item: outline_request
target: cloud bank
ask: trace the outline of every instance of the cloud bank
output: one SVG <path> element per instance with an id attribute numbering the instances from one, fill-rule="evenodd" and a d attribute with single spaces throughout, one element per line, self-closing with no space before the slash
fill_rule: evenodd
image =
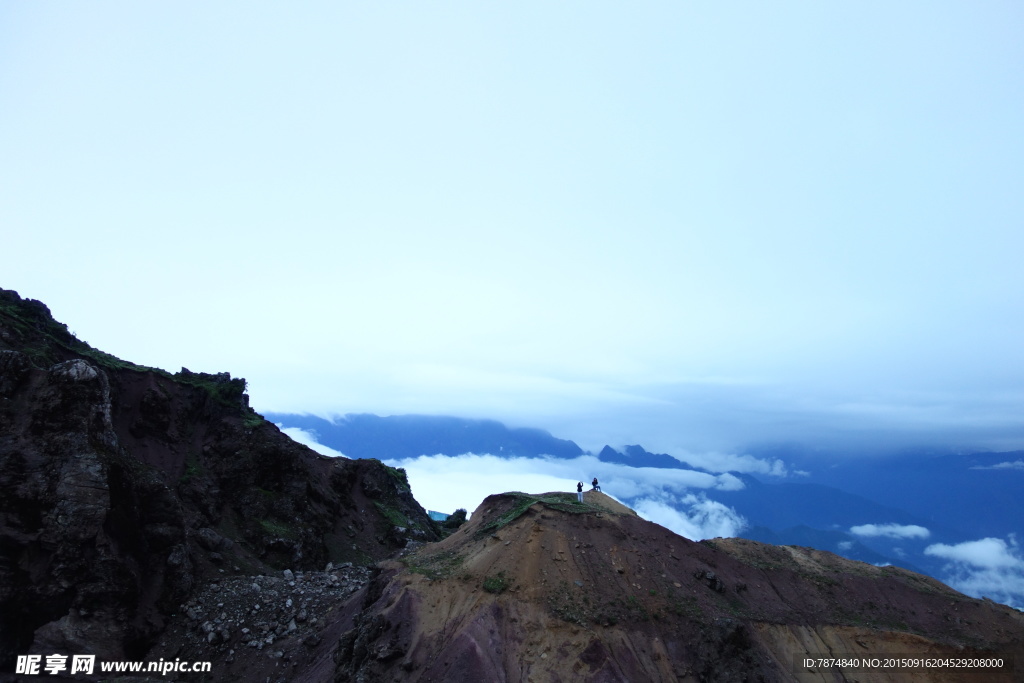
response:
<path id="1" fill-rule="evenodd" d="M 1024 606 L 1024 560 L 1015 537 L 1011 534 L 1008 542 L 998 538 L 988 538 L 951 545 L 943 544 L 932 544 L 925 549 L 925 554 L 948 560 L 949 564 L 945 568 L 946 576 L 941 580 L 964 593 L 976 597 L 987 597 L 1020 609 Z"/>
<path id="2" fill-rule="evenodd" d="M 702 495 L 688 494 L 680 499 L 675 507 L 661 501 L 646 498 L 635 502 L 635 509 L 641 517 L 661 525 L 691 540 L 701 540 L 707 538 L 736 536 L 746 525 L 746 520 L 733 509 L 721 503 L 708 499 Z"/>
<path id="3" fill-rule="evenodd" d="M 926 554 L 946 559 L 979 568 L 1024 568 L 1024 561 L 1016 553 L 1016 543 L 1009 545 L 1001 539 L 995 538 L 985 538 L 979 540 L 966 542 L 954 545 L 940 544 L 932 545 L 925 549 Z"/>
<path id="4" fill-rule="evenodd" d="M 284 428 L 281 424 L 275 425 L 285 434 L 298 443 L 302 444 L 323 455 L 330 457 L 334 457 L 349 458 L 338 450 L 329 447 L 318 442 L 314 433 L 295 427 Z"/>
<path id="5" fill-rule="evenodd" d="M 880 537 L 900 539 L 927 538 L 930 536 L 930 531 L 926 528 L 916 525 L 882 524 L 866 524 L 851 527 L 850 532 L 855 535 L 865 537 Z"/>
<path id="6" fill-rule="evenodd" d="M 1017 461 L 1008 461 L 989 466 L 976 466 L 969 469 L 982 470 L 999 470 L 1003 469 L 1008 470 L 1024 470 L 1024 461 L 1019 460 Z"/>
<path id="7" fill-rule="evenodd" d="M 576 481 L 582 481 L 587 485 L 596 476 L 600 481 L 604 492 L 619 500 L 628 501 L 644 517 L 692 539 L 735 534 L 744 524 L 742 518 L 728 507 L 704 497 L 694 495 L 693 491 L 738 490 L 744 486 L 741 480 L 730 474 L 711 474 L 697 471 L 631 467 L 599 461 L 595 456 L 583 456 L 569 460 L 550 458 L 519 458 L 507 459 L 488 454 L 465 454 L 460 456 L 425 455 L 414 458 L 388 460 L 387 465 L 405 468 L 414 495 L 426 508 L 444 512 L 464 508 L 472 512 L 487 495 L 509 491 L 521 491 L 535 493 L 551 491 L 575 491 Z"/>
<path id="8" fill-rule="evenodd" d="M 784 462 L 779 459 L 768 460 L 759 458 L 752 455 L 714 452 L 697 453 L 686 451 L 679 453 L 668 453 L 675 458 L 686 464 L 713 472 L 735 472 L 783 477 L 789 474 L 788 470 Z"/>

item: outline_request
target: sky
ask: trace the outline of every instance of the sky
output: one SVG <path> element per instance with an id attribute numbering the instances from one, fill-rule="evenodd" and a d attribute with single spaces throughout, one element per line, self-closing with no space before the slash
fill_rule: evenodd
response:
<path id="1" fill-rule="evenodd" d="M 1024 8 L 1017 2 L 843 2 L 476 3 L 52 2 L 0 3 L 0 286 L 42 301 L 84 341 L 139 364 L 245 376 L 254 408 L 264 412 L 448 414 L 543 428 L 589 449 L 638 442 L 654 452 L 742 453 L 758 444 L 801 442 L 865 452 L 922 444 L 1000 450 L 1024 447 L 1024 115 Z"/>

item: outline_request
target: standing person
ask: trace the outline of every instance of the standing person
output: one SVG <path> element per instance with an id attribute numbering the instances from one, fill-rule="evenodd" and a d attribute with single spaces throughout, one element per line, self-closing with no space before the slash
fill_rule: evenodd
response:
<path id="1" fill-rule="evenodd" d="M 600 486 L 599 485 L 598 479 L 595 477 L 592 482 L 592 485 L 593 489 L 600 492 L 601 490 Z"/>
<path id="2" fill-rule="evenodd" d="M 577 485 L 578 502 L 583 502 L 583 485 L 581 481 L 579 481 Z"/>

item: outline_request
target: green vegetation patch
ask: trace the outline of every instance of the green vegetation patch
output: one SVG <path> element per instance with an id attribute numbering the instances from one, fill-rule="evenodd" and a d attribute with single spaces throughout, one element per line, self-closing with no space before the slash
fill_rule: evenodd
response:
<path id="1" fill-rule="evenodd" d="M 464 508 L 460 508 L 455 510 L 447 519 L 440 523 L 440 526 L 444 528 L 453 530 L 457 529 L 466 522 L 468 511 Z"/>
<path id="2" fill-rule="evenodd" d="M 572 586 L 562 580 L 549 595 L 547 601 L 548 606 L 552 614 L 562 620 L 581 626 L 587 626 L 588 622 L 593 621 L 599 623 L 614 624 L 618 619 L 610 610 L 594 609 L 588 594 L 578 587 Z"/>
<path id="3" fill-rule="evenodd" d="M 374 501 L 375 506 L 383 517 L 384 517 L 394 526 L 409 528 L 411 525 L 407 517 L 397 510 L 379 501 Z"/>
<path id="4" fill-rule="evenodd" d="M 248 429 L 254 429 L 262 425 L 266 421 L 263 417 L 254 411 L 243 418 L 243 426 Z"/>
<path id="5" fill-rule="evenodd" d="M 632 617 L 642 621 L 646 621 L 650 619 L 650 615 L 646 606 L 638 600 L 635 595 L 628 595 L 625 604 L 626 608 L 630 611 Z"/>
<path id="6" fill-rule="evenodd" d="M 200 476 L 203 472 L 202 468 L 197 459 L 189 458 L 185 471 L 179 481 L 179 483 L 184 484 L 191 480 L 194 477 Z"/>
<path id="7" fill-rule="evenodd" d="M 428 555 L 418 553 L 402 558 L 401 561 L 409 571 L 423 575 L 433 580 L 446 579 L 452 577 L 463 563 L 464 557 L 450 550 Z"/>
<path id="8" fill-rule="evenodd" d="M 539 503 L 547 508 L 572 514 L 616 514 L 605 508 L 587 503 L 580 503 L 575 494 L 565 493 L 555 493 L 544 495 L 532 495 L 519 492 L 505 494 L 515 499 L 515 503 L 510 510 L 482 527 L 477 532 L 478 536 L 490 534 L 514 521 L 524 514 L 533 505 Z"/>
<path id="9" fill-rule="evenodd" d="M 397 468 L 391 467 L 382 463 L 382 465 L 387 473 L 396 481 L 403 490 L 407 491 L 411 490 L 409 484 L 406 470 L 403 468 Z"/>
<path id="10" fill-rule="evenodd" d="M 510 582 L 506 576 L 504 571 L 501 571 L 497 574 L 486 577 L 483 582 L 483 587 L 485 591 L 495 594 L 499 594 L 508 589 Z"/>
<path id="11" fill-rule="evenodd" d="M 260 525 L 266 533 L 275 536 L 293 540 L 299 537 L 297 532 L 292 528 L 278 521 L 266 519 L 259 522 Z"/>
<path id="12" fill-rule="evenodd" d="M 61 357 L 55 352 L 55 347 L 92 361 L 103 368 L 161 372 L 165 375 L 168 373 L 152 368 L 139 366 L 93 348 L 69 331 L 65 324 L 58 322 L 47 315 L 43 309 L 27 300 L 16 301 L 12 298 L 0 297 L 0 314 L 4 318 L 3 323 L 15 331 L 24 341 L 22 349 L 35 364 L 44 367 L 59 361 Z"/>
<path id="13" fill-rule="evenodd" d="M 0 296 L 0 322 L 21 338 L 21 349 L 37 366 L 44 367 L 57 362 L 68 355 L 81 357 L 105 369 L 153 373 L 206 391 L 215 402 L 236 410 L 240 407 L 243 395 L 246 390 L 246 381 L 240 377 L 232 379 L 228 373 L 214 375 L 203 373 L 194 373 L 184 370 L 173 375 L 162 369 L 138 365 L 96 349 L 78 338 L 63 324 L 50 317 L 44 308 L 27 300 L 17 301 L 6 296 Z M 257 426 L 256 417 L 249 416 L 247 426 Z"/>
<path id="14" fill-rule="evenodd" d="M 183 370 L 173 375 L 173 379 L 179 383 L 191 386 L 205 391 L 213 401 L 225 407 L 237 410 L 241 407 L 242 398 L 247 388 L 247 381 L 242 378 L 231 378 L 229 373 L 212 374 Z"/>
<path id="15" fill-rule="evenodd" d="M 190 451 L 186 457 L 186 468 L 179 480 L 179 484 L 187 484 L 192 478 L 203 476 L 205 473 L 200 454 L 195 451 Z"/>
<path id="16" fill-rule="evenodd" d="M 698 601 L 695 597 L 687 595 L 674 595 L 670 597 L 667 608 L 668 612 L 682 618 L 695 621 L 705 619 L 705 614 Z"/>

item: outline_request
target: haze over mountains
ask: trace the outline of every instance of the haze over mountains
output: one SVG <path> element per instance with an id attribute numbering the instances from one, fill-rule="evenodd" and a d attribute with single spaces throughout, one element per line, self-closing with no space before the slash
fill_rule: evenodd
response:
<path id="1" fill-rule="evenodd" d="M 796 652 L 1010 652 L 1024 663 L 1024 613 L 956 590 L 1024 607 L 1021 492 L 1024 469 L 1024 194 L 1024 11 L 1020 3 L 680 3 L 311 3 L 4 3 L 0 8 L 1 278 L 0 305 L 0 683 L 21 654 L 81 653 L 215 661 L 209 680 L 330 683 L 453 679 L 530 681 L 790 681 Z M 288 415 L 349 415 L 350 440 L 325 446 L 327 427 Z M 466 530 L 440 524 L 423 509 L 472 512 Z M 575 483 L 598 477 L 606 494 L 575 500 Z M 916 673 L 913 680 L 963 682 L 957 675 Z"/>
<path id="2" fill-rule="evenodd" d="M 640 445 L 606 446 L 594 455 L 573 443 L 537 429 L 511 429 L 494 420 L 473 420 L 450 417 L 349 415 L 331 420 L 309 415 L 271 414 L 267 417 L 290 431 L 300 428 L 312 440 L 353 458 L 374 457 L 407 469 L 415 494 L 432 509 L 473 508 L 490 490 L 473 488 L 481 481 L 533 476 L 557 489 L 571 490 L 575 480 L 599 476 L 605 490 L 649 518 L 689 538 L 737 536 L 770 543 L 808 546 L 879 565 L 890 564 L 928 573 L 969 593 L 1024 607 L 1024 563 L 1017 535 L 1024 526 L 1024 452 L 945 454 L 912 451 L 883 457 L 834 457 L 801 449 L 767 449 L 739 455 L 686 456 L 691 462 L 663 453 L 650 453 Z M 454 490 L 448 485 L 455 477 L 462 483 Z"/>
<path id="3" fill-rule="evenodd" d="M 308 683 L 527 680 L 558 681 L 780 681 L 860 676 L 861 664 L 807 664 L 807 657 L 904 655 L 990 663 L 978 680 L 1014 681 L 1013 662 L 1024 658 L 1024 615 L 1008 606 L 967 596 L 933 579 L 904 569 L 850 561 L 832 553 L 741 539 L 687 540 L 666 527 L 675 524 L 691 538 L 716 528 L 723 535 L 747 525 L 736 509 L 715 498 L 752 491 L 790 490 L 752 476 L 789 477 L 785 462 L 746 455 L 716 458 L 746 471 L 699 470 L 637 447 L 592 455 L 538 430 L 510 430 L 493 421 L 362 416 L 349 421 L 381 448 L 398 454 L 439 447 L 485 444 L 508 455 L 418 456 L 388 460 L 411 465 L 409 472 L 372 458 L 325 457 L 290 439 L 249 405 L 245 380 L 222 373 L 171 372 L 131 363 L 90 347 L 53 318 L 45 304 L 0 289 L 0 481 L 9 493 L 0 499 L 0 682 L 34 679 L 29 660 L 45 661 L 55 680 L 70 680 L 58 659 L 94 652 L 99 663 L 207 663 L 213 680 L 271 680 Z M 638 503 L 635 511 L 603 492 L 499 493 L 485 497 L 470 520 L 433 521 L 413 495 L 412 481 L 423 482 L 424 465 L 484 466 L 480 474 L 493 490 L 555 480 L 586 468 Z M 954 545 L 932 543 L 923 553 L 1011 570 L 1016 559 L 1003 541 L 990 538 Z M 866 523 L 848 529 L 855 536 L 925 540 L 933 533 L 894 510 L 870 503 L 889 523 Z M 913 672 L 886 671 L 883 680 L 967 681 L 952 665 L 913 665 Z M 442 488 L 450 504 L 466 494 L 457 470 L 448 470 Z M 854 508 L 825 514 L 859 520 L 865 503 L 851 493 L 843 498 Z M 813 496 L 787 513 L 801 518 L 825 504 Z M 1015 464 L 975 465 L 979 472 L 1017 470 Z M 819 484 L 804 484 L 802 492 L 835 493 Z M 779 507 L 772 496 L 753 497 L 768 509 Z"/>

